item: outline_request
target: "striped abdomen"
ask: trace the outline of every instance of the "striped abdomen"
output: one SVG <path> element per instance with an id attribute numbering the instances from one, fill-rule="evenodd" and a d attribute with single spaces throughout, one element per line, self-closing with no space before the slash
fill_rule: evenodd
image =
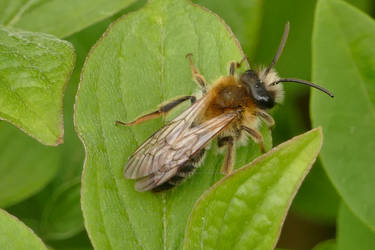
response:
<path id="1" fill-rule="evenodd" d="M 153 192 L 159 192 L 168 190 L 180 184 L 193 174 L 198 166 L 203 157 L 205 152 L 205 148 L 204 148 L 199 151 L 190 159 L 181 166 L 180 166 L 178 171 L 175 176 L 171 178 L 166 182 L 152 189 Z"/>

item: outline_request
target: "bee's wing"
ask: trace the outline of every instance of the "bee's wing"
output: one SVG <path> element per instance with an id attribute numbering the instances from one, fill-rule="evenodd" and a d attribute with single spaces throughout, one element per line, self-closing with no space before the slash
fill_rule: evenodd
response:
<path id="1" fill-rule="evenodd" d="M 129 159 L 125 167 L 124 176 L 129 179 L 137 179 L 151 174 L 156 171 L 162 166 L 164 162 L 168 161 L 167 157 L 171 157 L 168 155 L 171 145 L 174 145 L 175 141 L 189 128 L 199 113 L 206 105 L 208 100 L 207 96 L 200 99 L 177 117 L 159 130 L 146 140 Z"/>
<path id="2" fill-rule="evenodd" d="M 222 130 L 236 118 L 237 114 L 234 112 L 229 112 L 218 116 L 199 125 L 194 127 L 185 129 L 173 144 L 164 143 L 162 148 L 151 158 L 151 172 L 137 181 L 135 187 L 139 191 L 146 191 L 154 188 L 166 182 L 176 174 L 180 166 L 183 166 L 186 162 L 190 160 L 192 156 L 203 148 Z M 141 165 L 142 169 L 145 165 Z"/>

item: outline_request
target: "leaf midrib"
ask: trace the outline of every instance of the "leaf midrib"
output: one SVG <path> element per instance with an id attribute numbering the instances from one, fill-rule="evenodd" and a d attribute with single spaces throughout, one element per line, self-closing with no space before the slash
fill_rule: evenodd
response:
<path id="1" fill-rule="evenodd" d="M 160 43 L 161 65 L 160 80 L 159 82 L 160 86 L 160 90 L 163 90 L 160 92 L 161 98 L 160 104 L 161 103 L 166 99 L 163 94 L 165 91 L 166 93 L 168 89 L 164 86 L 163 82 L 165 81 L 165 62 L 166 58 L 165 53 L 165 48 L 166 30 L 165 25 L 164 14 L 166 9 L 165 5 L 162 9 L 160 16 L 161 21 L 160 26 Z M 166 193 L 163 193 L 161 197 L 162 201 L 162 221 L 163 249 L 167 250 L 167 227 L 168 229 L 167 220 L 168 214 Z M 165 124 L 165 116 L 163 116 L 163 124 Z"/>
<path id="2" fill-rule="evenodd" d="M 99 114 L 98 116 L 100 121 L 100 136 L 105 146 L 104 149 L 105 155 L 110 166 L 108 166 L 108 170 L 111 174 L 112 179 L 116 186 L 117 194 L 118 199 L 124 208 L 126 207 L 124 204 L 123 200 L 121 198 L 118 194 L 119 187 L 117 179 L 116 179 L 114 174 L 112 171 L 112 166 L 111 159 L 109 156 L 107 149 L 110 148 L 108 145 L 106 138 L 108 138 L 109 137 L 105 136 L 104 129 L 104 123 L 105 123 L 102 118 L 103 117 L 102 113 L 102 109 L 101 109 L 99 104 L 103 102 L 98 101 L 97 109 Z M 133 223 L 131 221 L 127 213 L 124 213 L 132 228 L 132 233 L 133 231 L 134 238 L 138 245 L 142 247 L 142 249 L 146 249 L 141 245 L 136 233 L 134 229 Z M 110 246 L 113 249 L 111 237 L 110 238 L 107 232 L 106 227 L 104 227 L 104 230 Z M 96 81 L 96 88 L 95 88 L 97 91 L 95 91 L 96 99 L 99 100 L 101 99 L 98 97 L 98 86 Z M 101 212 L 101 216 L 103 223 L 103 225 L 105 225 L 104 220 L 105 220 L 103 214 L 104 214 L 100 208 Z M 99 177 L 97 174 L 96 177 L 97 183 L 100 183 Z M 99 207 L 102 208 L 101 202 L 98 202 Z"/>

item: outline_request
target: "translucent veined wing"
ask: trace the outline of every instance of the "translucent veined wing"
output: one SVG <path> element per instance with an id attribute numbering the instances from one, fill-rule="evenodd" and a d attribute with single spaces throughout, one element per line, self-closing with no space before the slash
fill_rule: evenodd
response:
<path id="1" fill-rule="evenodd" d="M 141 179 L 137 181 L 136 188 L 142 191 L 148 190 L 161 184 L 171 178 L 177 171 L 179 166 L 189 160 L 192 155 L 204 146 L 236 117 L 236 113 L 232 112 L 223 114 L 195 127 L 191 126 L 193 122 L 201 110 L 206 106 L 208 99 L 203 97 L 176 118 L 163 127 L 144 142 L 129 159 L 126 165 L 124 174 L 126 178 L 133 179 Z"/>
<path id="2" fill-rule="evenodd" d="M 179 138 L 171 145 L 166 143 L 161 153 L 156 153 L 154 164 L 158 166 L 152 173 L 137 180 L 134 188 L 138 191 L 145 191 L 150 190 L 164 183 L 174 176 L 178 172 L 179 168 L 192 158 L 196 152 L 197 153 L 209 143 L 212 139 L 232 122 L 237 116 L 236 112 L 228 112 L 211 119 L 197 126 L 184 130 Z"/>
<path id="3" fill-rule="evenodd" d="M 166 160 L 168 149 L 168 145 L 173 145 L 177 139 L 186 129 L 190 127 L 194 120 L 198 115 L 200 110 L 206 106 L 208 100 L 207 97 L 203 97 L 195 102 L 194 104 L 151 136 L 143 143 L 129 159 L 125 167 L 124 176 L 129 179 L 137 179 L 151 174 L 159 169 L 162 162 Z"/>

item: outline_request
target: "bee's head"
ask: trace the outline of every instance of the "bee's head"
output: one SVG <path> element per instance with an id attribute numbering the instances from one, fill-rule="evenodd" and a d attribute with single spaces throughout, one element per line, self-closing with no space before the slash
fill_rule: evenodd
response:
<path id="1" fill-rule="evenodd" d="M 285 45 L 288 36 L 289 30 L 289 21 L 285 27 L 284 33 L 278 50 L 271 63 L 267 68 L 264 68 L 258 71 L 255 71 L 250 69 L 244 72 L 240 77 L 240 81 L 246 88 L 249 93 L 252 97 L 258 107 L 262 109 L 269 109 L 273 107 L 277 103 L 282 102 L 283 98 L 283 88 L 280 82 L 294 82 L 310 86 L 316 88 L 332 97 L 334 95 L 329 91 L 317 85 L 307 81 L 293 78 L 280 78 L 276 72 L 273 68 L 281 54 Z"/>
<path id="2" fill-rule="evenodd" d="M 273 71 L 266 75 L 264 74 L 265 70 L 257 72 L 253 70 L 246 70 L 240 77 L 241 82 L 246 88 L 248 92 L 252 97 L 257 106 L 262 109 L 270 109 L 274 107 L 275 103 L 279 103 L 282 101 L 283 93 L 282 89 L 282 85 L 277 85 L 273 86 L 269 85 L 275 80 L 279 79 L 275 71 Z"/>

